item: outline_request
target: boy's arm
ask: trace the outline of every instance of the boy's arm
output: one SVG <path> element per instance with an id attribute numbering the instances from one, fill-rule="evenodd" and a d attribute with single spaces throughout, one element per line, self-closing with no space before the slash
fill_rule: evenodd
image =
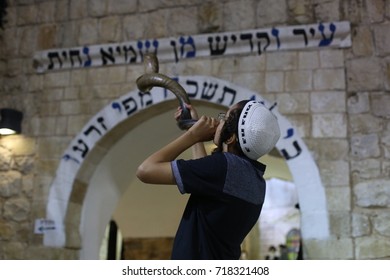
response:
<path id="1" fill-rule="evenodd" d="M 213 118 L 202 116 L 196 124 L 183 134 L 147 158 L 138 168 L 136 175 L 142 182 L 153 184 L 176 184 L 171 167 L 171 162 L 179 156 L 183 152 L 190 147 L 199 142 L 211 140 L 215 132 L 219 122 Z"/>

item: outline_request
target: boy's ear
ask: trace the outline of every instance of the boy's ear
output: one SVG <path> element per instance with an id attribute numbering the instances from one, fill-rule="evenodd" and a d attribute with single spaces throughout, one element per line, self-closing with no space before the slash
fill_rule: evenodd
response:
<path id="1" fill-rule="evenodd" d="M 227 145 L 234 144 L 237 140 L 236 134 L 234 132 L 225 142 Z"/>

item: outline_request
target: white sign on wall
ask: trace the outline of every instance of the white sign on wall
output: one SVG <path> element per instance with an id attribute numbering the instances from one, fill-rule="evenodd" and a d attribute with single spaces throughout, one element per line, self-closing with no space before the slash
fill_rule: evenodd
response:
<path id="1" fill-rule="evenodd" d="M 48 231 L 54 230 L 56 229 L 55 222 L 54 220 L 46 219 L 37 219 L 35 220 L 34 229 L 34 233 L 37 234 L 43 234 Z"/>
<path id="2" fill-rule="evenodd" d="M 261 55 L 265 52 L 274 51 L 281 51 L 301 49 L 314 49 L 327 47 L 338 48 L 351 47 L 350 22 L 339 22 L 321 23 L 305 25 L 287 26 L 216 33 L 192 35 L 185 35 L 177 37 L 149 39 L 111 44 L 72 47 L 70 48 L 45 50 L 35 53 L 33 64 L 38 73 L 43 73 L 48 71 L 72 69 L 143 63 L 143 54 L 153 52 L 158 56 L 160 62 L 175 62 L 179 64 L 180 60 L 204 57 L 219 57 L 244 54 L 251 55 Z"/>

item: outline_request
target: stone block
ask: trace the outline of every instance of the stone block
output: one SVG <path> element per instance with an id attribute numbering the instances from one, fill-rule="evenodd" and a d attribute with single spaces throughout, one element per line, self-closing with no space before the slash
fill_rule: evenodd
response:
<path id="1" fill-rule="evenodd" d="M 223 8 L 223 19 L 224 19 L 223 23 L 224 29 L 231 31 L 242 30 L 253 28 L 253 26 L 256 26 L 256 7 L 257 1 L 249 0 L 242 0 L 238 1 L 233 1 L 224 3 Z"/>
<path id="2" fill-rule="evenodd" d="M 44 88 L 52 88 L 65 87 L 69 86 L 70 80 L 70 72 L 65 71 L 63 72 L 52 72 L 48 73 L 44 76 L 43 83 Z"/>
<path id="3" fill-rule="evenodd" d="M 284 114 L 295 113 L 305 113 L 309 112 L 309 93 L 295 93 L 291 94 L 287 93 L 284 93 L 280 94 L 276 94 L 276 101 L 278 105 L 278 109 L 280 113 Z"/>
<path id="4" fill-rule="evenodd" d="M 4 258 L 4 259 L 13 260 L 25 260 L 26 258 L 26 254 L 25 254 L 27 246 L 28 245 L 24 242 L 18 241 L 14 241 L 10 242 L 6 242 L 2 247 L 2 251 Z"/>
<path id="5" fill-rule="evenodd" d="M 331 114 L 312 114 L 312 133 L 313 137 L 318 138 L 344 138 L 347 136 L 347 132 L 346 115 L 339 113 L 335 113 Z"/>
<path id="6" fill-rule="evenodd" d="M 364 134 L 378 132 L 382 130 L 383 128 L 383 119 L 374 116 L 370 114 L 359 114 L 355 115 L 350 115 L 349 118 L 349 122 L 350 128 L 353 133 L 360 133 Z"/>
<path id="7" fill-rule="evenodd" d="M 202 3 L 198 8 L 198 18 L 199 32 L 202 33 L 209 33 L 216 32 L 220 31 L 223 25 L 223 12 L 222 3 L 218 3 L 214 2 L 212 3 L 205 2 L 207 3 Z"/>
<path id="8" fill-rule="evenodd" d="M 383 179 L 378 179 L 374 180 L 369 180 L 356 184 L 353 189 L 357 206 L 364 207 L 389 207 L 390 203 L 390 181 Z"/>
<path id="9" fill-rule="evenodd" d="M 211 61 L 212 70 L 212 74 L 215 75 L 223 76 L 225 74 L 231 74 L 235 72 L 236 71 L 236 67 L 237 61 L 234 59 L 228 59 L 220 58 L 216 58 Z"/>
<path id="10" fill-rule="evenodd" d="M 390 161 L 388 160 L 384 160 L 386 161 L 382 162 L 382 174 L 383 174 L 388 177 L 390 177 Z M 386 159 L 390 158 L 390 157 L 388 154 L 386 158 L 388 158 Z"/>
<path id="11" fill-rule="evenodd" d="M 46 2 L 37 3 L 36 5 L 39 12 L 39 14 L 38 19 L 37 17 L 38 22 L 44 23 L 48 23 L 53 22 L 56 20 L 57 20 L 55 16 L 56 14 L 56 1 L 44 1 Z"/>
<path id="12" fill-rule="evenodd" d="M 390 95 L 388 94 L 381 93 L 377 94 L 373 94 L 371 97 L 371 105 L 372 113 L 376 116 L 388 119 L 390 119 Z"/>
<path id="13" fill-rule="evenodd" d="M 341 16 L 340 13 L 340 5 L 339 0 L 335 0 L 335 1 L 328 2 L 320 1 L 315 5 L 314 6 L 314 10 L 315 18 L 320 22 L 326 22 L 339 21 Z"/>
<path id="14" fill-rule="evenodd" d="M 377 90 L 382 88 L 384 75 L 382 67 L 382 62 L 380 58 L 366 57 L 368 58 L 359 58 L 350 60 L 346 62 L 347 71 L 348 87 L 348 92 L 353 91 L 357 92 L 364 91 Z"/>
<path id="15" fill-rule="evenodd" d="M 90 104 L 90 103 L 81 102 L 78 100 L 65 100 L 60 103 L 60 115 L 75 115 L 88 112 L 88 108 Z"/>
<path id="16" fill-rule="evenodd" d="M 386 5 L 385 9 L 385 13 L 387 17 L 390 17 L 390 2 L 389 1 L 385 1 L 385 5 Z"/>
<path id="17" fill-rule="evenodd" d="M 351 213 L 348 211 L 333 211 L 333 209 L 329 209 L 329 219 L 330 231 L 332 236 L 338 238 L 347 238 L 351 236 Z"/>
<path id="18" fill-rule="evenodd" d="M 99 38 L 98 31 L 99 33 L 98 24 L 98 20 L 96 19 L 85 19 L 80 21 L 79 32 L 79 36 L 78 43 L 81 45 L 90 45 L 97 44 L 99 40 Z"/>
<path id="19" fill-rule="evenodd" d="M 0 171 L 7 171 L 10 169 L 12 161 L 12 153 L 7 149 L 1 146 L 0 147 Z M 1 145 L 1 141 L 0 143 Z"/>
<path id="20" fill-rule="evenodd" d="M 14 156 L 31 155 L 33 155 L 36 151 L 36 140 L 35 138 L 31 138 L 21 135 L 14 135 L 10 136 L 6 136 L 8 137 L 1 140 L 0 144 L 7 149 L 11 151 Z"/>
<path id="21" fill-rule="evenodd" d="M 390 147 L 390 130 L 388 129 L 389 130 L 385 130 L 382 135 L 381 139 L 381 143 L 388 147 Z"/>
<path id="22" fill-rule="evenodd" d="M 350 95 L 347 100 L 347 105 L 348 113 L 353 114 L 359 114 L 369 112 L 370 108 L 369 92 L 358 92 Z"/>
<path id="23" fill-rule="evenodd" d="M 372 227 L 368 215 L 363 213 L 352 213 L 352 237 L 357 237 L 366 236 L 370 235 L 372 231 Z"/>
<path id="24" fill-rule="evenodd" d="M 108 70 L 108 79 L 110 83 L 111 84 L 124 83 L 128 82 L 126 80 L 126 66 L 118 66 L 114 67 L 109 67 Z M 135 85 L 134 86 L 135 88 Z"/>
<path id="25" fill-rule="evenodd" d="M 10 27 L 15 27 L 17 25 L 17 21 L 18 15 L 17 16 L 18 8 L 17 6 L 12 6 L 8 5 L 7 10 L 6 18 L 7 20 L 7 26 Z"/>
<path id="26" fill-rule="evenodd" d="M 375 25 L 374 28 L 374 37 L 376 49 L 376 53 L 380 56 L 385 56 L 390 54 L 390 39 L 388 35 L 388 32 L 390 28 L 390 24 L 385 24 L 381 25 Z"/>
<path id="27" fill-rule="evenodd" d="M 290 14 L 293 14 L 291 15 L 295 20 L 296 22 L 300 23 L 300 24 L 313 22 L 312 18 L 313 16 L 310 7 L 307 3 L 307 1 L 292 0 L 288 0 L 287 2 Z"/>
<path id="28" fill-rule="evenodd" d="M 15 196 L 19 194 L 20 194 L 22 187 L 22 179 L 20 172 L 11 170 L 12 171 L 4 172 L 0 172 L 0 197 L 7 198 Z"/>
<path id="29" fill-rule="evenodd" d="M 169 34 L 194 34 L 198 33 L 197 24 L 198 15 L 198 11 L 196 7 L 186 7 L 182 8 L 175 8 L 169 11 L 169 24 L 167 25 L 167 29 Z"/>
<path id="30" fill-rule="evenodd" d="M 143 34 L 144 28 L 143 30 L 144 22 L 147 19 L 144 17 L 140 17 L 136 15 L 127 15 L 123 17 L 123 31 L 124 41 L 131 41 L 141 39 L 143 39 L 144 35 Z"/>
<path id="31" fill-rule="evenodd" d="M 9 28 L 11 29 L 2 30 L 3 36 L 2 47 L 1 51 L 3 52 L 2 57 L 5 53 L 8 56 L 16 56 L 18 52 L 19 46 L 19 41 L 14 39 L 14 38 L 18 38 L 17 33 L 18 32 L 20 32 L 20 29 L 14 28 Z"/>
<path id="32" fill-rule="evenodd" d="M 320 64 L 321 68 L 337 68 L 344 67 L 344 55 L 343 50 L 327 49 L 326 50 L 322 50 L 319 52 Z"/>
<path id="33" fill-rule="evenodd" d="M 379 142 L 378 135 L 376 134 L 368 134 L 366 135 L 352 135 L 351 138 L 351 155 L 360 159 L 368 158 L 373 157 L 379 157 L 381 152 L 379 146 Z"/>
<path id="34" fill-rule="evenodd" d="M 10 240 L 14 234 L 14 232 L 12 226 L 8 223 L 2 220 L 0 220 L 0 241 Z"/>
<path id="35" fill-rule="evenodd" d="M 34 164 L 35 158 L 30 156 L 16 156 L 14 159 L 14 169 L 15 169 L 23 174 L 29 174 L 33 168 L 34 166 Z"/>
<path id="36" fill-rule="evenodd" d="M 55 0 L 56 6 L 55 15 L 55 19 L 58 21 L 64 21 L 69 19 L 69 1 L 67 0 L 57 0 L 56 2 Z M 95 6 L 96 4 L 92 5 Z"/>
<path id="37" fill-rule="evenodd" d="M 80 131 L 86 124 L 90 118 L 90 116 L 84 115 L 72 115 L 74 116 L 69 116 L 68 120 L 67 129 L 67 135 L 71 135 L 74 136 L 81 132 Z"/>
<path id="38" fill-rule="evenodd" d="M 34 187 L 35 187 L 34 183 L 35 173 L 34 175 L 31 171 L 30 173 L 23 176 L 22 177 L 22 192 L 28 199 L 32 199 L 34 194 Z M 35 167 L 36 162 L 33 162 L 33 163 Z"/>
<path id="39" fill-rule="evenodd" d="M 315 160 L 320 160 L 322 159 L 334 161 L 346 159 L 349 154 L 349 144 L 347 140 L 343 139 L 333 139 L 329 138 L 329 139 L 309 139 L 305 141 L 314 156 Z"/>
<path id="40" fill-rule="evenodd" d="M 28 77 L 28 81 L 29 87 L 30 92 L 40 91 L 42 88 L 42 75 L 32 75 Z"/>
<path id="41" fill-rule="evenodd" d="M 373 259 L 390 258 L 390 239 L 387 237 L 376 236 L 372 235 L 373 236 L 361 237 L 355 239 L 355 247 L 356 247 L 355 251 L 356 259 Z"/>
<path id="42" fill-rule="evenodd" d="M 367 14 L 368 18 L 371 23 L 378 23 L 383 21 L 385 12 L 385 2 L 387 1 L 379 0 L 371 0 L 366 2 L 367 8 Z"/>
<path id="43" fill-rule="evenodd" d="M 72 20 L 78 19 L 87 18 L 89 9 L 88 6 L 88 0 L 70 0 L 69 9 L 69 13 L 70 19 L 74 19 Z"/>
<path id="44" fill-rule="evenodd" d="M 309 137 L 310 137 L 311 133 L 311 117 L 306 114 L 294 114 L 288 116 L 289 121 L 290 121 L 296 130 L 298 134 L 299 135 L 304 138 Z"/>
<path id="45" fill-rule="evenodd" d="M 116 1 L 111 0 L 109 1 L 108 2 L 108 12 L 112 14 L 126 14 L 135 13 L 137 10 L 137 0 L 114 0 Z"/>
<path id="46" fill-rule="evenodd" d="M 87 78 L 86 76 L 87 81 L 87 85 L 94 87 L 101 85 L 107 86 L 109 84 L 108 75 L 108 68 L 98 68 L 96 69 L 90 69 L 87 73 Z M 90 90 L 92 89 L 87 89 Z"/>
<path id="47" fill-rule="evenodd" d="M 257 55 L 253 56 L 245 56 L 241 57 L 231 58 L 229 59 L 233 59 L 236 64 L 236 71 L 240 73 L 241 72 L 256 72 L 265 71 L 266 64 L 266 60 L 264 56 L 260 56 Z"/>
<path id="48" fill-rule="evenodd" d="M 164 1 L 146 0 L 142 0 L 144 1 L 140 1 L 138 5 L 139 5 L 138 10 L 140 12 L 146 12 L 154 10 L 159 10 L 157 9 L 165 8 L 169 7 L 173 5 L 179 5 L 179 2 L 183 2 L 182 0 L 173 2 L 172 1 L 162 0 Z"/>
<path id="49" fill-rule="evenodd" d="M 379 213 L 373 217 L 373 227 L 377 233 L 381 234 L 379 235 L 390 237 L 390 222 L 389 224 L 390 218 L 390 212 L 389 214 L 387 210 L 386 212 Z"/>
<path id="50" fill-rule="evenodd" d="M 351 171 L 352 173 L 357 175 L 359 178 L 366 179 L 374 178 L 380 176 L 381 172 L 381 164 L 379 160 L 375 159 L 359 159 L 357 160 L 351 160 Z"/>
<path id="51" fill-rule="evenodd" d="M 65 136 L 66 134 L 66 129 L 68 124 L 68 120 L 66 116 L 60 116 L 56 118 L 56 126 L 54 134 L 57 136 Z"/>
<path id="52" fill-rule="evenodd" d="M 96 85 L 98 86 L 94 86 L 91 90 L 93 94 L 94 99 L 94 103 L 95 102 L 99 100 L 104 99 L 110 96 L 113 97 L 117 95 L 113 93 L 112 90 L 114 87 L 115 86 L 105 85 Z"/>
<path id="53" fill-rule="evenodd" d="M 385 88 L 386 90 L 390 90 L 390 62 L 388 62 L 386 63 L 385 76 Z"/>
<path id="54" fill-rule="evenodd" d="M 80 31 L 80 26 L 78 21 L 68 21 L 63 24 L 62 44 L 63 47 L 69 47 L 78 46 L 81 44 L 79 43 L 80 35 L 79 37 Z"/>
<path id="55" fill-rule="evenodd" d="M 298 69 L 298 56 L 297 52 L 269 52 L 271 53 L 266 53 L 266 70 L 269 71 L 279 71 L 283 70 L 285 71 Z"/>
<path id="56" fill-rule="evenodd" d="M 251 89 L 251 90 L 259 92 L 264 92 L 265 90 L 265 74 L 263 73 L 240 73 L 235 75 L 234 74 L 233 83 L 234 83 L 239 85 L 245 88 Z"/>
<path id="57" fill-rule="evenodd" d="M 4 204 L 3 217 L 6 219 L 18 222 L 24 221 L 29 217 L 30 209 L 30 201 L 26 198 L 22 196 L 18 197 L 14 197 L 7 200 Z"/>
<path id="58" fill-rule="evenodd" d="M 330 211 L 335 211 L 335 214 L 339 213 L 343 213 L 349 216 L 349 212 L 347 212 L 351 210 L 351 189 L 348 187 L 333 187 L 329 188 L 325 188 L 326 195 L 327 199 L 327 209 Z M 331 221 L 332 223 L 332 219 L 330 219 Z"/>
<path id="59" fill-rule="evenodd" d="M 99 42 L 103 42 L 107 43 L 112 42 L 117 42 L 121 41 L 122 28 L 121 24 L 121 20 L 119 17 L 115 16 L 111 16 L 111 17 L 102 18 L 99 22 L 100 29 L 99 32 Z M 81 40 L 81 35 L 80 38 Z"/>
<path id="60" fill-rule="evenodd" d="M 80 87 L 75 87 L 69 86 L 71 87 L 64 88 L 63 93 L 63 97 L 59 100 L 69 100 L 82 99 L 82 97 L 80 95 L 80 91 L 81 91 Z M 74 78 L 76 79 L 81 82 L 83 79 L 85 85 L 85 75 L 79 75 L 81 76 L 80 80 L 77 79 L 79 78 Z M 71 78 L 72 82 L 72 84 L 74 79 L 73 77 L 73 73 Z M 76 76 L 75 74 L 74 76 Z"/>
<path id="61" fill-rule="evenodd" d="M 20 59 L 9 59 L 7 62 L 7 67 L 6 71 L 8 76 L 11 77 L 15 77 L 22 74 L 23 68 L 23 63 L 24 61 Z"/>
<path id="62" fill-rule="evenodd" d="M 345 95 L 346 95 L 344 91 L 331 91 L 327 92 L 312 92 L 310 96 L 311 111 L 315 113 L 329 113 L 346 112 L 346 100 Z"/>
<path id="63" fill-rule="evenodd" d="M 291 71 L 285 72 L 285 90 L 289 92 L 297 92 L 308 91 L 312 90 L 312 85 L 313 75 L 312 71 L 306 70 L 299 70 L 295 71 Z"/>
<path id="64" fill-rule="evenodd" d="M 56 117 L 52 116 L 46 116 L 48 117 L 40 118 L 36 133 L 41 136 L 47 136 L 52 135 L 53 131 L 57 130 L 56 129 Z M 52 109 L 52 114 L 55 115 L 60 113 L 59 104 L 57 103 L 48 103 L 50 104 L 54 104 L 57 106 L 50 106 L 46 107 Z M 45 113 L 49 115 L 50 112 Z"/>
<path id="65" fill-rule="evenodd" d="M 256 19 L 257 21 L 256 25 L 260 27 L 269 26 L 273 24 L 278 24 L 286 22 L 288 18 L 288 9 L 287 4 L 285 0 L 267 0 L 263 1 L 257 1 Z"/>
<path id="66" fill-rule="evenodd" d="M 358 26 L 360 27 L 356 27 L 352 33 L 352 51 L 354 55 L 359 56 L 369 56 L 373 54 L 374 50 L 374 48 L 372 36 L 370 28 L 367 26 Z"/>
<path id="67" fill-rule="evenodd" d="M 168 30 L 168 24 L 172 24 L 170 22 L 170 15 L 168 10 L 164 9 L 160 10 L 157 10 L 152 12 L 148 14 L 148 20 L 144 21 L 143 30 L 144 31 L 143 36 L 145 38 L 155 38 L 166 37 L 168 33 L 167 28 Z M 152 2 L 156 3 L 156 0 Z"/>
<path id="68" fill-rule="evenodd" d="M 107 6 L 107 1 L 99 1 L 89 0 L 89 16 L 96 17 L 102 17 L 107 15 L 108 5 Z"/>
<path id="69" fill-rule="evenodd" d="M 37 140 L 38 144 L 37 152 L 40 156 L 40 158 L 44 160 L 47 159 L 57 159 L 61 158 L 62 155 L 67 146 L 69 145 L 70 139 L 69 139 L 65 137 L 41 137 Z"/>
<path id="70" fill-rule="evenodd" d="M 304 248 L 305 255 L 305 259 L 314 260 L 345 260 L 354 258 L 353 251 L 353 243 L 352 239 L 348 238 L 343 238 L 339 239 L 315 240 L 315 239 L 304 240 L 303 244 Z"/>
<path id="71" fill-rule="evenodd" d="M 18 7 L 19 11 L 18 12 L 17 23 L 19 26 L 33 24 L 38 20 L 38 9 L 37 5 L 31 4 L 33 5 L 28 5 L 20 6 Z"/>
<path id="72" fill-rule="evenodd" d="M 340 69 L 324 69 L 316 70 L 314 73 L 313 82 L 314 80 L 314 89 L 319 90 L 342 90 L 346 88 L 345 72 L 344 68 Z"/>
<path id="73" fill-rule="evenodd" d="M 319 55 L 317 51 L 306 51 L 304 52 L 299 52 L 298 57 L 298 66 L 300 70 L 312 70 L 316 69 L 320 67 L 320 64 Z"/>
<path id="74" fill-rule="evenodd" d="M 17 42 L 18 42 L 18 47 L 16 48 L 21 56 L 26 57 L 32 57 L 34 53 L 34 49 L 39 46 L 37 46 L 37 38 L 39 33 L 38 31 L 38 27 L 36 26 L 27 26 L 19 29 L 21 33 L 22 34 L 17 37 L 13 38 L 11 39 Z M 20 38 L 20 43 L 18 39 L 17 41 L 15 38 Z"/>
<path id="75" fill-rule="evenodd" d="M 272 72 L 267 72 L 265 78 L 265 88 L 267 92 L 283 92 L 284 90 L 284 72 L 278 71 L 274 71 Z"/>
<path id="76" fill-rule="evenodd" d="M 349 166 L 348 162 L 340 160 L 338 161 L 328 161 L 322 160 L 318 161 L 319 169 L 320 169 L 321 179 L 326 187 L 333 187 L 342 186 L 340 187 L 348 186 L 350 181 L 349 178 Z"/>

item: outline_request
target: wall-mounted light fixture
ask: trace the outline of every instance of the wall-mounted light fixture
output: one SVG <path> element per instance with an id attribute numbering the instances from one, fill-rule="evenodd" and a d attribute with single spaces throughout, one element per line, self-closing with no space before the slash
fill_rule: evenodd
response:
<path id="1" fill-rule="evenodd" d="M 14 109 L 4 108 L 5 109 L 0 109 L 0 135 L 8 135 L 21 133 L 21 124 L 23 117 L 23 113 Z"/>

